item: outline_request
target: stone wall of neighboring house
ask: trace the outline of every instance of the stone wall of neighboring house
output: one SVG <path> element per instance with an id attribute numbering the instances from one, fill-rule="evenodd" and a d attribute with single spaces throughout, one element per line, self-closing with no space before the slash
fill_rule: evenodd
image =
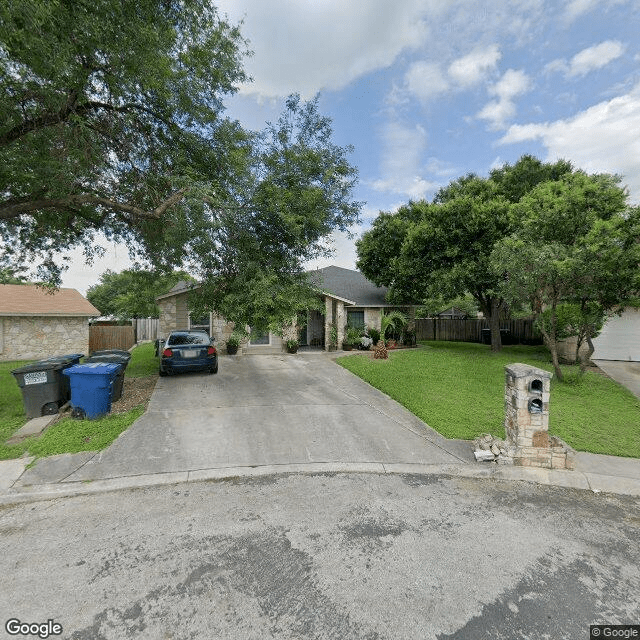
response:
<path id="1" fill-rule="evenodd" d="M 6 361 L 19 360 L 36 360 L 58 355 L 77 353 L 88 354 L 89 338 L 89 330 L 88 317 L 62 316 L 58 317 L 36 316 L 18 316 L 12 317 L 6 316 L 0 318 L 0 360 Z"/>
<path id="2" fill-rule="evenodd" d="M 159 337 L 165 339 L 171 331 L 177 329 L 176 318 L 176 297 L 169 297 L 157 301 L 159 309 Z"/>
<path id="3" fill-rule="evenodd" d="M 557 341 L 557 347 L 558 357 L 561 363 L 572 364 L 576 364 L 576 357 L 577 337 L 573 335 L 572 337 Z M 588 351 L 588 344 L 585 340 L 580 348 L 580 353 L 583 357 Z"/>
<path id="4" fill-rule="evenodd" d="M 171 331 L 183 329 L 187 329 L 189 325 L 188 320 L 187 293 L 161 299 L 157 302 L 160 310 L 159 319 L 159 337 L 165 338 Z"/>

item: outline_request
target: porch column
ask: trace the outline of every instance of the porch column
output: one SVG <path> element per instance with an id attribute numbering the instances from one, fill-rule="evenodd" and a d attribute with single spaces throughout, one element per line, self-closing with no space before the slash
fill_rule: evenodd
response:
<path id="1" fill-rule="evenodd" d="M 344 330 L 346 322 L 346 315 L 345 310 L 344 303 L 338 300 L 337 305 L 337 316 L 336 320 L 337 324 L 337 339 L 338 343 L 337 348 L 342 350 L 342 343 L 344 339 Z"/>
<path id="2" fill-rule="evenodd" d="M 330 348 L 330 335 L 333 319 L 333 307 L 331 298 L 325 296 L 325 332 L 324 347 L 327 352 Z"/>

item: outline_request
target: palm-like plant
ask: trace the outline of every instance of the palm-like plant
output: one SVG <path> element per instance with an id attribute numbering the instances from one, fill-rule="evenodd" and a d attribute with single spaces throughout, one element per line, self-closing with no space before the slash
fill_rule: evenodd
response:
<path id="1" fill-rule="evenodd" d="M 388 313 L 382 312 L 381 315 L 381 330 L 380 332 L 382 340 L 386 340 L 386 336 L 388 329 L 392 327 L 396 329 L 400 329 L 405 326 L 408 320 L 407 316 L 403 313 L 397 310 L 393 310 Z"/>

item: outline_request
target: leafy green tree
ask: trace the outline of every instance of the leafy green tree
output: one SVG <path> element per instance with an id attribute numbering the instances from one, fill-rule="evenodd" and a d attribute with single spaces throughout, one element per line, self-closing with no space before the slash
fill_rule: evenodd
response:
<path id="1" fill-rule="evenodd" d="M 55 262 L 53 253 L 81 245 L 90 256 L 96 251 L 96 232 L 126 243 L 135 255 L 176 262 L 182 254 L 176 240 L 181 239 L 193 220 L 201 220 L 205 210 L 194 203 L 227 191 L 245 135 L 236 124 L 222 117 L 222 96 L 235 92 L 235 86 L 246 78 L 239 62 L 245 46 L 238 29 L 223 21 L 206 0 L 187 0 L 180 2 L 81 0 L 54 2 L 43 0 L 13 0 L 0 8 L 0 179 L 0 230 L 5 255 L 15 264 L 39 263 L 41 279 L 59 282 L 61 265 Z"/>
<path id="2" fill-rule="evenodd" d="M 593 352 L 592 338 L 601 325 L 604 314 L 610 314 L 627 298 L 637 294 L 640 287 L 638 268 L 640 261 L 640 210 L 626 205 L 627 193 L 619 186 L 620 178 L 608 175 L 588 175 L 582 172 L 574 172 L 558 180 L 541 183 L 514 206 L 512 212 L 517 222 L 517 232 L 497 243 L 491 258 L 493 272 L 502 278 L 500 289 L 505 298 L 516 303 L 528 302 L 536 315 L 541 332 L 550 351 L 557 378 L 563 379 L 557 355 L 557 341 L 567 332 L 567 324 L 561 317 L 565 302 L 578 305 L 582 319 L 575 335 L 583 334 L 590 347 L 582 368 Z"/>
<path id="3" fill-rule="evenodd" d="M 195 235 L 216 248 L 214 252 L 203 251 L 196 245 L 191 262 L 203 285 L 191 299 L 193 307 L 201 310 L 210 307 L 239 326 L 247 324 L 260 331 L 279 331 L 295 317 L 298 310 L 309 308 L 320 308 L 318 298 L 307 277 L 304 266 L 307 260 L 328 254 L 325 244 L 326 237 L 334 229 L 345 231 L 358 219 L 361 203 L 350 200 L 358 173 L 346 159 L 351 147 L 340 147 L 332 143 L 331 121 L 318 112 L 318 98 L 304 104 L 297 95 L 286 100 L 286 109 L 278 121 L 256 137 L 252 161 L 252 172 L 246 178 L 240 207 L 219 211 L 217 224 Z"/>
<path id="4" fill-rule="evenodd" d="M 195 282 L 194 278 L 186 272 L 181 271 L 165 274 L 142 270 L 126 270 L 119 273 L 108 270 L 99 277 L 99 282 L 88 289 L 86 298 L 105 316 L 114 316 L 120 320 L 128 320 L 132 318 L 159 317 L 159 309 L 154 300 L 157 296 L 167 292 L 180 281 Z"/>
<path id="5" fill-rule="evenodd" d="M 136 264 L 166 271 L 184 267 L 204 281 L 196 304 L 205 303 L 242 324 L 275 324 L 284 316 L 287 296 L 309 296 L 310 288 L 302 276 L 304 261 L 324 252 L 324 238 L 335 229 L 347 229 L 358 217 L 360 205 L 350 199 L 357 172 L 346 159 L 350 149 L 332 144 L 331 122 L 318 113 L 318 99 L 303 104 L 297 95 L 288 99 L 281 119 L 260 133 L 250 132 L 224 116 L 223 100 L 247 79 L 240 62 L 247 46 L 238 28 L 223 20 L 208 0 L 157 1 L 145 0 L 59 0 L 13 0 L 0 6 L 0 183 L 3 187 L 0 196 L 0 264 L 31 265 L 40 279 L 58 285 L 64 265 L 55 256 L 80 246 L 89 260 L 98 252 L 101 236 L 126 244 Z"/>
<path id="6" fill-rule="evenodd" d="M 28 281 L 26 279 L 23 275 L 20 275 L 19 271 L 10 267 L 0 268 L 0 284 L 27 284 Z"/>
<path id="7" fill-rule="evenodd" d="M 490 256 L 495 244 L 512 233 L 517 222 L 511 212 L 512 206 L 530 189 L 554 176 L 570 172 L 570 164 L 564 161 L 553 164 L 544 164 L 530 156 L 524 156 L 514 166 L 508 165 L 492 172 L 489 179 L 470 174 L 452 182 L 438 192 L 432 202 L 411 202 L 400 209 L 397 214 L 382 213 L 357 244 L 359 269 L 374 282 L 391 286 L 391 300 L 398 302 L 435 299 L 450 300 L 470 293 L 488 320 L 491 328 L 491 347 L 495 352 L 501 349 L 500 318 L 506 309 L 506 302 L 500 292 L 501 276 L 490 269 Z"/>

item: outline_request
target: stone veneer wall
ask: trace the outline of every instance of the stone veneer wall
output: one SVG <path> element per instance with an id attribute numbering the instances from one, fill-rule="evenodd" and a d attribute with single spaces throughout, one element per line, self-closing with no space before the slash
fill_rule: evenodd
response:
<path id="1" fill-rule="evenodd" d="M 0 317 L 0 360 L 4 361 L 41 359 L 52 356 L 74 353 L 88 354 L 89 336 L 89 317 L 59 316 L 20 316 L 10 317 Z"/>
<path id="2" fill-rule="evenodd" d="M 548 428 L 551 373 L 525 364 L 516 363 L 505 367 L 505 426 L 507 450 L 515 465 L 559 469 L 575 469 L 575 451 L 555 436 L 549 437 Z M 530 408 L 533 401 L 537 403 L 539 410 L 533 412 Z M 534 380 L 538 386 L 534 387 Z"/>
<path id="3" fill-rule="evenodd" d="M 159 330 L 158 328 L 159 338 L 165 339 L 171 331 L 177 329 L 176 316 L 176 297 L 171 297 L 169 298 L 165 298 L 157 302 L 159 309 Z"/>
<path id="4" fill-rule="evenodd" d="M 381 327 L 381 308 L 364 308 L 364 318 L 365 326 L 373 328 L 379 331 Z"/>

